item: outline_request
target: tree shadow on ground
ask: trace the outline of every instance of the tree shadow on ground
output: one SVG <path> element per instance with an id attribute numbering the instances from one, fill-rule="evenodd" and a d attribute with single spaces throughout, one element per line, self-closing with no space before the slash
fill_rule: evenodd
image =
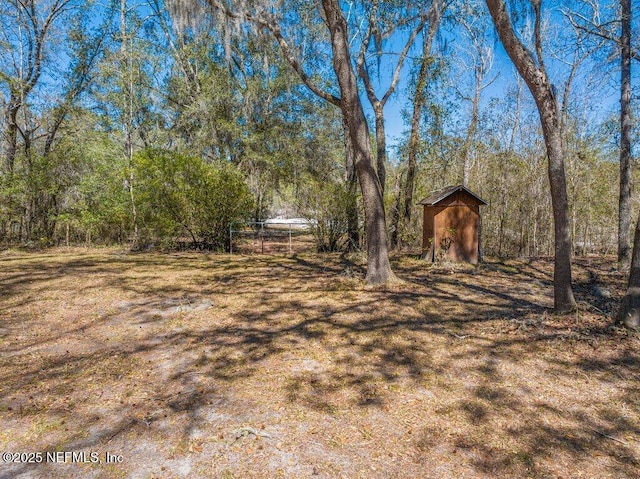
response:
<path id="1" fill-rule="evenodd" d="M 573 467 L 583 462 L 617 477 L 632 477 L 639 467 L 640 413 L 640 361 L 637 338 L 607 328 L 607 317 L 550 317 L 549 272 L 543 268 L 488 266 L 488 272 L 427 269 L 420 263 L 397 264 L 396 269 L 407 283 L 388 290 L 364 291 L 352 275 L 342 275 L 348 263 L 331 255 L 277 258 L 217 258 L 213 264 L 197 256 L 163 263 L 163 257 L 126 257 L 108 261 L 75 260 L 45 267 L 24 267 L 24 279 L 8 270 L 11 310 L 33 304 L 24 296 L 47 293 L 54 284 L 66 291 L 65 302 L 74 303 L 103 288 L 128 298 L 126 307 L 113 304 L 102 316 L 75 318 L 79 325 L 62 319 L 53 334 L 45 321 L 19 312 L 3 327 L 12 340 L 24 320 L 34 328 L 34 336 L 0 343 L 0 407 L 9 430 L 23 431 L 7 443 L 19 449 L 34 445 L 51 450 L 121 448 L 137 441 L 157 448 L 170 437 L 172 457 L 180 458 L 199 446 L 222 452 L 236 441 L 227 437 L 231 425 L 248 420 L 253 409 L 293 411 L 296 407 L 315 418 L 342 418 L 346 423 L 372 410 L 386 418 L 378 427 L 391 438 L 400 427 L 414 438 L 401 444 L 411 459 L 401 467 L 419 467 L 455 454 L 462 470 L 479 476 L 546 477 L 556 474 L 555 463 Z M 0 479 L 40 470 L 43 477 L 72 471 L 55 465 L 11 465 Z M 224 424 L 219 442 L 197 446 L 198 433 L 205 425 Z M 172 310 L 181 297 L 198 302 L 197 291 L 211 306 L 200 309 Z M 401 426 L 403 414 L 412 415 L 412 427 Z M 77 288 L 85 280 L 97 281 L 89 289 Z M 35 270 L 43 272 L 30 283 L 26 278 Z M 37 436 L 23 429 L 36 423 Z M 390 449 L 401 443 L 387 439 Z"/>

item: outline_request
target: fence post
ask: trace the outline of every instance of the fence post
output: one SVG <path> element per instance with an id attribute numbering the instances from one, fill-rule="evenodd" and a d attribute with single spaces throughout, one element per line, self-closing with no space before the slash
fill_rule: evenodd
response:
<path id="1" fill-rule="evenodd" d="M 232 256 L 233 253 L 232 247 L 233 241 L 233 235 L 232 224 L 231 222 L 229 227 L 230 241 L 230 251 L 229 251 Z"/>
<path id="2" fill-rule="evenodd" d="M 289 224 L 289 252 L 292 253 L 292 226 L 293 225 Z"/>
<path id="3" fill-rule="evenodd" d="M 264 222 L 261 222 L 261 229 L 260 233 L 261 241 L 261 254 L 264 254 Z"/>

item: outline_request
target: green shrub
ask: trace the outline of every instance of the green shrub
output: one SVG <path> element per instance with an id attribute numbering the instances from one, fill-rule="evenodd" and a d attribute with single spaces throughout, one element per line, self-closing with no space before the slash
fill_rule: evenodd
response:
<path id="1" fill-rule="evenodd" d="M 301 199 L 300 211 L 313 223 L 312 231 L 318 252 L 331 252 L 341 250 L 345 245 L 348 226 L 347 208 L 350 198 L 350 193 L 344 184 L 332 181 L 321 181 L 313 179 L 309 181 L 309 185 Z"/>
<path id="2" fill-rule="evenodd" d="M 140 231 L 142 243 L 164 242 L 168 239 L 175 240 L 187 236 L 194 246 L 203 246 L 210 249 L 229 250 L 229 226 L 231 222 L 249 217 L 253 207 L 253 198 L 242 176 L 232 165 L 226 164 L 213 165 L 206 162 L 201 158 L 162 150 L 147 150 L 135 156 L 136 197 L 141 223 Z"/>

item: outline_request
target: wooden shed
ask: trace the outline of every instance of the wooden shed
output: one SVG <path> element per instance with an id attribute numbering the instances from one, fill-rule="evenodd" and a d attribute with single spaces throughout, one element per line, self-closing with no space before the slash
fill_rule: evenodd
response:
<path id="1" fill-rule="evenodd" d="M 448 187 L 433 193 L 418 203 L 424 205 L 422 257 L 430 262 L 444 260 L 477 264 L 479 257 L 480 233 L 480 206 L 487 204 L 484 200 L 462 185 Z"/>

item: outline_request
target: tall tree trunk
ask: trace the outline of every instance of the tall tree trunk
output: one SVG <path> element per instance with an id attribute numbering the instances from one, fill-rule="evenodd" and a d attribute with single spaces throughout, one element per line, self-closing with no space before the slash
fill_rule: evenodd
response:
<path id="1" fill-rule="evenodd" d="M 425 45 L 416 83 L 416 88 L 414 97 L 408 153 L 406 178 L 404 191 L 403 214 L 404 227 L 408 227 L 411 219 L 413 208 L 413 195 L 415 187 L 415 179 L 417 172 L 417 154 L 420 141 L 420 119 L 426 98 L 425 90 L 428 68 L 432 61 L 429 51 Z"/>
<path id="2" fill-rule="evenodd" d="M 534 98 L 539 114 L 547 151 L 549 179 L 554 223 L 555 245 L 554 284 L 554 309 L 558 314 L 574 310 L 576 305 L 572 289 L 571 264 L 571 240 L 569 214 L 560 120 L 558 104 L 547 76 L 542 57 L 540 1 L 533 2 L 535 14 L 535 41 L 537 61 L 519 40 L 515 33 L 504 0 L 485 0 L 499 36 L 504 47 L 519 73 L 526 83 Z"/>
<path id="3" fill-rule="evenodd" d="M 548 168 L 554 223 L 555 245 L 554 278 L 554 308 L 556 312 L 563 313 L 575 309 L 576 305 L 572 289 L 571 255 L 572 245 L 570 227 L 569 212 L 564 165 L 564 153 L 561 146 L 562 140 L 560 133 L 556 127 L 557 123 L 557 116 L 547 109 L 543 118 L 542 110 L 547 107 L 540 108 L 541 114 L 543 131 L 547 146 Z M 552 101 L 555 105 L 555 99 L 552 95 L 542 101 L 547 105 Z"/>
<path id="4" fill-rule="evenodd" d="M 473 140 L 477 128 L 479 117 L 479 105 L 482 88 L 482 83 L 483 75 L 480 67 L 476 66 L 474 73 L 475 81 L 474 95 L 472 101 L 472 107 L 470 123 L 468 128 L 467 133 L 463 147 L 463 160 L 462 171 L 460 177 L 461 181 L 464 186 L 468 186 L 471 168 L 471 149 L 473 144 Z"/>
<path id="5" fill-rule="evenodd" d="M 316 95 L 341 109 L 343 119 L 346 125 L 351 143 L 355 171 L 360 185 L 364 206 L 367 249 L 367 269 L 366 282 L 370 285 L 384 284 L 395 279 L 388 257 L 388 243 L 385 213 L 381 185 L 377 175 L 370 143 L 369 131 L 359 94 L 357 81 L 351 61 L 347 25 L 338 0 L 322 0 L 321 4 L 324 12 L 324 22 L 329 30 L 331 38 L 333 58 L 333 66 L 341 94 L 339 98 L 318 86 L 306 72 L 284 36 L 277 21 L 272 18 L 235 13 L 225 6 L 216 3 L 216 7 L 232 18 L 244 18 L 269 31 L 280 46 L 284 59 L 297 74 L 302 82 Z"/>
<path id="6" fill-rule="evenodd" d="M 407 170 L 403 197 L 402 222 L 401 230 L 407 230 L 410 224 L 413 208 L 413 196 L 415 188 L 415 180 L 417 173 L 417 155 L 420 142 L 419 132 L 421 115 L 426 99 L 426 87 L 428 71 L 433 59 L 431 55 L 432 45 L 442 17 L 442 13 L 439 3 L 434 2 L 435 8 L 431 18 L 427 33 L 423 40 L 423 46 L 422 57 L 416 82 L 416 86 L 413 105 L 407 164 Z"/>
<path id="7" fill-rule="evenodd" d="M 402 183 L 403 171 L 397 174 L 394 187 L 395 201 L 390 213 L 391 217 L 390 239 L 391 248 L 397 248 L 399 241 L 399 221 L 402 204 Z"/>
<path id="8" fill-rule="evenodd" d="M 362 44 L 357 63 L 357 71 L 363 81 L 368 99 L 374 111 L 375 120 L 376 150 L 376 162 L 377 172 L 384 197 L 386 185 L 386 167 L 387 159 L 384 108 L 387 102 L 395 90 L 400 79 L 403 65 L 411 47 L 417 36 L 423 29 L 427 18 L 439 20 L 440 0 L 433 0 L 426 16 L 422 17 L 415 28 L 410 33 L 403 49 L 399 54 L 397 63 L 394 69 L 391 84 L 380 100 L 377 96 L 369 74 L 368 66 L 365 57 L 372 37 L 379 37 L 381 28 L 376 17 L 378 10 L 378 4 L 374 2 L 369 19 L 369 28 L 366 39 Z M 381 52 L 377 53 L 379 62 Z"/>
<path id="9" fill-rule="evenodd" d="M 499 205 L 499 211 L 498 215 L 499 219 L 498 238 L 498 256 L 503 257 L 504 234 L 504 230 L 508 215 L 509 198 L 507 192 L 507 185 L 509 174 L 509 169 L 503 165 L 500 183 L 500 189 L 501 193 Z M 515 149 L 515 143 L 519 129 L 521 113 L 522 87 L 522 81 L 518 76 L 516 83 L 514 119 L 511 131 L 508 150 L 506 156 L 501 160 L 505 162 L 512 161 Z"/>
<path id="10" fill-rule="evenodd" d="M 424 104 L 426 100 L 426 96 L 425 92 L 428 69 L 432 61 L 430 54 L 430 48 L 425 45 L 416 84 L 416 88 L 414 96 L 412 117 L 408 149 L 406 176 L 403 192 L 402 210 L 398 221 L 394 226 L 397 243 L 395 246 L 401 246 L 402 240 L 402 232 L 408 231 L 410 227 L 414 203 L 413 196 L 415 188 L 415 180 L 417 173 L 417 158 L 420 141 L 420 120 Z"/>
<path id="11" fill-rule="evenodd" d="M 17 138 L 18 134 L 17 115 L 21 103 L 11 95 L 9 103 L 6 110 L 6 139 L 4 168 L 6 173 L 10 174 L 13 172 L 17 150 Z"/>
<path id="12" fill-rule="evenodd" d="M 626 269 L 629 265 L 631 252 L 630 247 L 630 227 L 632 186 L 631 181 L 631 143 L 630 139 L 632 122 L 631 111 L 631 0 L 620 0 L 622 29 L 621 34 L 621 88 L 620 111 L 620 129 L 621 133 L 620 146 L 620 182 L 618 228 L 618 259 L 619 267 Z"/>
<path id="13" fill-rule="evenodd" d="M 640 328 L 640 216 L 636 225 L 632 258 L 631 260 L 627 291 L 622 301 L 618 315 L 618 321 L 629 328 L 639 330 Z"/>
<path id="14" fill-rule="evenodd" d="M 384 119 L 383 106 L 378 102 L 374 107 L 375 122 L 376 126 L 375 132 L 376 138 L 376 164 L 377 174 L 380 184 L 382 194 L 384 198 L 386 179 L 386 165 L 387 161 L 386 142 L 386 136 Z"/>
<path id="15" fill-rule="evenodd" d="M 360 240 L 358 220 L 357 195 L 357 178 L 354 160 L 354 154 L 351 139 L 348 128 L 345 121 L 343 119 L 344 136 L 346 160 L 346 182 L 348 194 L 348 200 L 346 205 L 347 227 L 347 235 L 348 239 L 347 250 L 349 251 L 358 250 L 360 245 Z"/>
<path id="16" fill-rule="evenodd" d="M 124 113 L 126 118 L 124 127 L 125 131 L 125 138 L 124 147 L 129 167 L 128 189 L 130 198 L 133 227 L 133 235 L 132 248 L 138 248 L 138 223 L 134 184 L 135 182 L 133 158 L 133 76 L 131 54 L 128 43 L 126 19 L 127 7 L 127 0 L 121 0 L 121 35 L 122 39 L 121 50 L 122 60 L 124 68 L 123 75 L 123 82 L 126 86 Z"/>
<path id="17" fill-rule="evenodd" d="M 385 213 L 381 186 L 375 170 L 369 138 L 369 130 L 359 95 L 356 77 L 351 64 L 347 32 L 347 25 L 337 0 L 323 0 L 322 3 L 331 37 L 333 54 L 333 65 L 339 84 L 341 95 L 340 105 L 349 133 L 353 150 L 355 167 L 362 192 L 365 214 L 367 249 L 367 269 L 366 282 L 370 285 L 384 284 L 395 278 L 389 263 Z"/>

